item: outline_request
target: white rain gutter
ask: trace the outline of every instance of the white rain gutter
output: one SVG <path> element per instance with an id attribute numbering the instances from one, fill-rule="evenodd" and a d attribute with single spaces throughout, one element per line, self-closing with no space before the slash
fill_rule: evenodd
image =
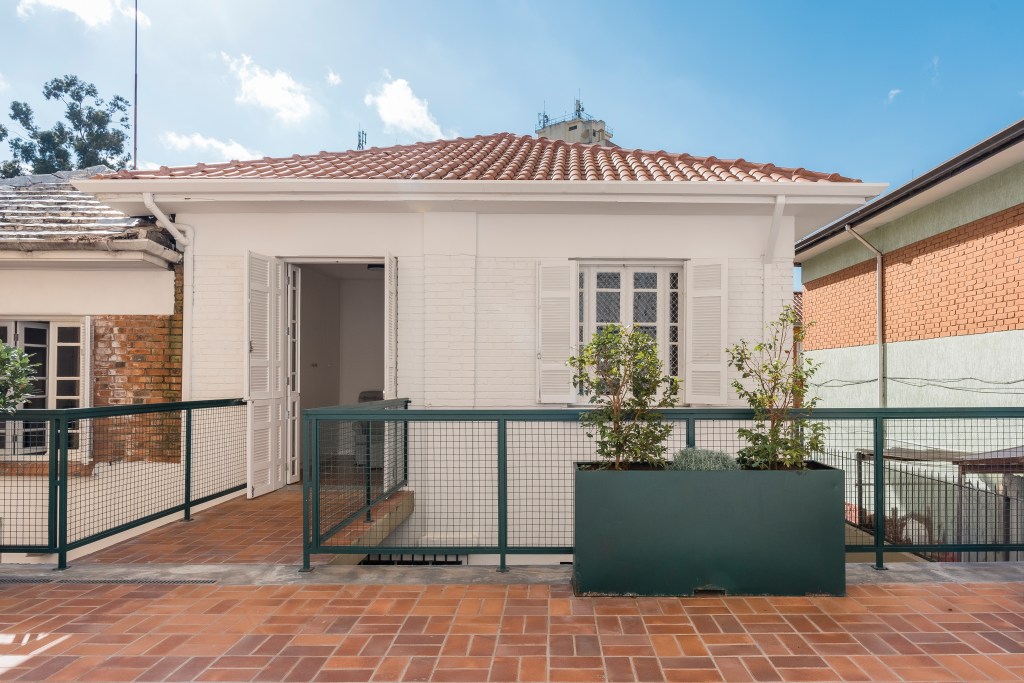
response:
<path id="1" fill-rule="evenodd" d="M 781 224 L 786 204 L 786 195 L 779 194 L 775 196 L 770 229 L 762 257 L 763 272 L 762 287 L 762 328 L 767 326 L 775 314 L 771 309 L 770 284 L 778 237 L 781 230 Z"/>
<path id="2" fill-rule="evenodd" d="M 142 192 L 143 204 L 154 216 L 158 225 L 169 232 L 175 239 L 176 248 L 183 254 L 183 301 L 182 324 L 182 390 L 181 400 L 186 401 L 191 400 L 191 321 L 193 314 L 194 286 L 194 244 L 195 232 L 191 227 L 174 222 L 156 204 L 154 194 L 150 192 Z"/>
<path id="3" fill-rule="evenodd" d="M 884 308 L 883 273 L 883 254 L 856 232 L 848 223 L 844 229 L 875 255 L 876 267 L 876 322 L 877 326 L 876 333 L 878 352 L 878 401 L 880 409 L 887 407 L 886 372 L 886 358 L 884 332 L 885 313 Z"/>

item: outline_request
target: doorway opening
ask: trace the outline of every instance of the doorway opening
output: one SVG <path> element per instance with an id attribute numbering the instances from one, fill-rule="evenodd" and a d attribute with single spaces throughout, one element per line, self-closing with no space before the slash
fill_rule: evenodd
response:
<path id="1" fill-rule="evenodd" d="M 385 290 L 384 264 L 379 263 L 339 264 L 301 264 L 301 295 L 297 368 L 302 408 L 314 408 L 347 404 L 383 399 L 385 388 Z"/>

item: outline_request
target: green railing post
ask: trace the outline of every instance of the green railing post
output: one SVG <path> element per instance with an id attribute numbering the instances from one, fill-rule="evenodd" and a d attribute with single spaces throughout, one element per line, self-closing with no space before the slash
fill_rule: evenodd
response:
<path id="1" fill-rule="evenodd" d="M 500 563 L 498 572 L 508 572 L 506 559 L 508 544 L 508 508 L 507 453 L 507 421 L 500 418 L 497 422 L 497 454 L 498 476 L 498 544 L 500 552 Z"/>
<path id="2" fill-rule="evenodd" d="M 68 523 L 68 489 L 69 473 L 68 450 L 68 419 L 66 415 L 62 415 L 59 419 L 58 437 L 59 441 L 59 508 L 58 570 L 63 570 L 67 569 Z"/>
<path id="3" fill-rule="evenodd" d="M 372 504 L 373 500 L 372 491 L 372 474 L 371 463 L 372 441 L 373 422 L 363 422 L 366 426 L 366 453 L 365 476 L 365 499 L 366 511 L 365 522 L 372 522 Z"/>
<path id="4" fill-rule="evenodd" d="M 303 562 L 299 572 L 311 572 L 311 548 L 312 544 L 310 511 L 312 482 L 311 477 L 311 459 L 314 453 L 318 453 L 319 443 L 311 444 L 312 423 L 316 418 L 311 419 L 303 415 L 302 422 L 302 477 L 303 521 Z"/>
<path id="5" fill-rule="evenodd" d="M 49 487 L 48 506 L 48 547 L 56 550 L 58 543 L 58 525 L 60 518 L 58 514 L 58 498 L 60 494 L 59 473 L 59 431 L 57 419 L 48 419 L 49 439 L 48 457 L 49 461 L 48 472 Z"/>
<path id="6" fill-rule="evenodd" d="M 875 518 L 875 569 L 884 571 L 884 549 L 886 524 L 885 499 L 885 470 L 884 466 L 885 424 L 885 418 L 877 414 L 873 419 L 874 431 L 874 496 Z"/>
<path id="7" fill-rule="evenodd" d="M 695 418 L 691 416 L 685 418 L 686 436 L 686 448 L 696 448 L 696 439 Z"/>
<path id="8" fill-rule="evenodd" d="M 184 521 L 191 521 L 191 497 L 192 459 L 192 409 L 186 409 L 185 414 L 185 440 L 184 487 Z"/>

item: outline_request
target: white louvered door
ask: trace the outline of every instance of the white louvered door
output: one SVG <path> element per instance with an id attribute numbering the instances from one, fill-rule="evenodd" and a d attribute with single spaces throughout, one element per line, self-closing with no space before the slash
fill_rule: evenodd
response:
<path id="1" fill-rule="evenodd" d="M 686 317 L 684 354 L 686 359 L 684 390 L 686 402 L 690 404 L 713 405 L 725 405 L 727 398 L 727 358 L 725 352 L 727 341 L 728 289 L 726 260 L 696 259 L 686 263 L 685 313 Z"/>
<path id="2" fill-rule="evenodd" d="M 247 390 L 249 422 L 247 469 L 250 497 L 260 496 L 284 485 L 286 461 L 284 443 L 286 424 L 284 393 L 285 370 L 283 342 L 284 286 L 284 264 L 277 259 L 249 252 L 247 268 L 247 329 L 248 333 Z"/>
<path id="3" fill-rule="evenodd" d="M 578 295 L 577 268 L 575 261 L 565 260 L 539 261 L 537 274 L 537 386 L 539 403 L 571 403 L 575 400 L 572 384 L 572 374 L 567 362 L 573 350 L 577 329 L 577 323 L 573 305 Z"/>

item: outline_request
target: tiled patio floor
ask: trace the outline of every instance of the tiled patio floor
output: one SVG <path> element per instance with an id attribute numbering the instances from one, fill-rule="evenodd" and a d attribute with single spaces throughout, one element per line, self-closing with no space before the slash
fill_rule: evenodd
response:
<path id="1" fill-rule="evenodd" d="M 78 563 L 148 564 L 155 563 L 199 564 L 245 563 L 260 564 L 300 564 L 302 559 L 302 486 L 293 485 L 252 500 L 242 497 L 234 498 L 214 507 L 194 514 L 189 522 L 177 521 L 74 561 Z"/>
<path id="2" fill-rule="evenodd" d="M 574 598 L 567 585 L 392 585 L 271 585 L 255 586 L 72 584 L 0 585 L 0 680 L 119 681 L 123 680 L 406 681 L 963 681 L 1022 680 L 1024 673 L 1024 583 L 852 585 L 848 598 L 771 598 L 622 599 Z"/>

